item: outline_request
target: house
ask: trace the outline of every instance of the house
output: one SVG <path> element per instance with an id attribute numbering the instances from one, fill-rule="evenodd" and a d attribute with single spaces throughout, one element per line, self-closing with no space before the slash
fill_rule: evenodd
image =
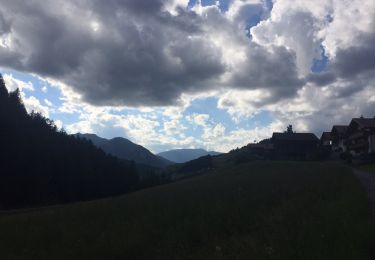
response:
<path id="1" fill-rule="evenodd" d="M 330 147 L 332 144 L 332 139 L 331 132 L 323 132 L 320 139 L 320 145 L 326 147 Z"/>
<path id="2" fill-rule="evenodd" d="M 271 140 L 274 148 L 274 152 L 276 156 L 284 158 L 297 159 L 306 159 L 317 147 L 319 140 L 314 133 L 273 133 Z"/>
<path id="3" fill-rule="evenodd" d="M 375 152 L 375 118 L 366 118 L 360 117 L 362 118 L 353 118 L 350 123 L 346 132 L 346 142 L 347 150 L 354 156 L 368 154 Z"/>
<path id="4" fill-rule="evenodd" d="M 336 152 L 345 152 L 346 150 L 345 142 L 346 136 L 346 132 L 348 128 L 348 126 L 346 125 L 334 125 L 330 133 L 332 142 L 332 150 Z"/>

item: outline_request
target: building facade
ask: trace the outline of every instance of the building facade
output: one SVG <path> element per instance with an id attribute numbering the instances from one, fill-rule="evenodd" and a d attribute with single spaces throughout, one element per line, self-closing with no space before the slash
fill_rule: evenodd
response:
<path id="1" fill-rule="evenodd" d="M 347 146 L 347 150 L 354 156 L 375 153 L 375 118 L 366 118 L 360 117 L 362 118 L 353 118 L 350 123 L 346 132 L 346 140 L 345 145 Z"/>

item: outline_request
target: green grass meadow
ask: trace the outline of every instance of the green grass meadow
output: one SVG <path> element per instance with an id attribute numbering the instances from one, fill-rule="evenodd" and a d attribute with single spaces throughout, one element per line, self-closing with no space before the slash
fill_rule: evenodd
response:
<path id="1" fill-rule="evenodd" d="M 366 195 L 349 168 L 333 163 L 279 162 L 255 162 L 230 167 L 202 176 L 137 192 L 119 197 L 17 213 L 0 215 L 0 259 L 172 259 L 330 259 L 375 259 L 375 224 L 369 209 Z"/>

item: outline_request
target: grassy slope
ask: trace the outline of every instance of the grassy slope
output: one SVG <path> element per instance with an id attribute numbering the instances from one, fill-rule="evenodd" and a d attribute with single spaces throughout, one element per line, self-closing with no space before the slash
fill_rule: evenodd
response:
<path id="1" fill-rule="evenodd" d="M 0 215 L 0 259 L 7 259 L 371 259 L 375 257 L 372 247 L 375 236 L 374 222 L 370 215 L 365 195 L 358 182 L 347 168 L 333 164 L 303 163 L 272 163 L 261 162 L 240 165 L 217 173 L 143 191 L 121 197 L 13 215 Z"/>

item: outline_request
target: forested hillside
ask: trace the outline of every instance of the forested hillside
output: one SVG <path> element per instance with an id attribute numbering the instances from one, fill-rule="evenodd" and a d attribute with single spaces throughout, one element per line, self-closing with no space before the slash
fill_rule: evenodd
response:
<path id="1" fill-rule="evenodd" d="M 137 163 L 143 164 L 158 168 L 162 168 L 168 165 L 173 164 L 168 160 L 153 154 L 153 153 L 144 147 L 140 145 L 136 144 L 125 138 L 117 137 L 109 140 L 98 136 L 94 134 L 82 134 L 78 133 L 75 136 L 89 140 L 96 146 L 100 148 L 107 153 L 117 157 L 121 159 L 133 160 Z"/>
<path id="2" fill-rule="evenodd" d="M 132 162 L 120 161 L 116 158 L 106 154 L 87 140 L 81 140 L 67 134 L 62 130 L 57 129 L 54 122 L 37 113 L 28 114 L 21 100 L 19 91 L 8 93 L 3 79 L 0 74 L 0 163 L 1 167 L 0 174 L 0 208 L 9 208 L 42 205 L 57 203 L 62 203 L 96 198 L 124 193 L 137 187 L 138 175 Z"/>

